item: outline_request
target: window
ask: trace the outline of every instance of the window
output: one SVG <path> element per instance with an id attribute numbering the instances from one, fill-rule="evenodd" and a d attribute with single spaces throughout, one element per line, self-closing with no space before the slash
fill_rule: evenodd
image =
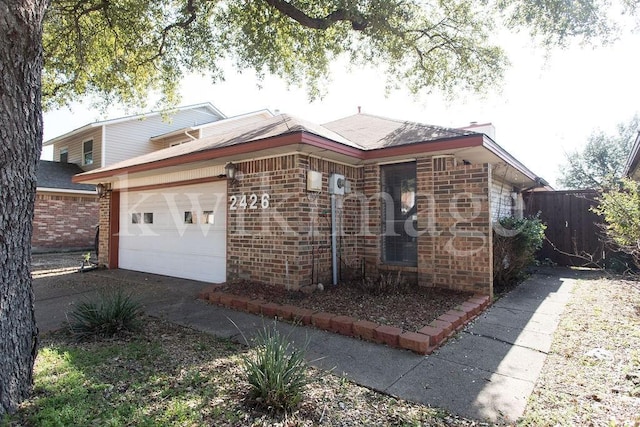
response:
<path id="1" fill-rule="evenodd" d="M 88 140 L 83 142 L 83 165 L 89 165 L 93 164 L 93 140 Z"/>
<path id="2" fill-rule="evenodd" d="M 204 210 L 202 219 L 204 224 L 214 224 L 214 212 L 212 211 L 205 211 Z"/>
<path id="3" fill-rule="evenodd" d="M 132 213 L 131 222 L 133 224 L 138 224 L 142 223 L 142 217 L 141 213 Z"/>
<path id="4" fill-rule="evenodd" d="M 412 266 L 417 266 L 417 236 L 415 232 L 417 225 L 416 187 L 416 163 L 406 163 L 381 166 L 381 189 L 383 193 L 382 214 L 382 259 L 384 263 Z"/>
<path id="5" fill-rule="evenodd" d="M 61 148 L 59 152 L 59 161 L 62 163 L 68 163 L 68 148 L 64 147 L 66 148 Z"/>
<path id="6" fill-rule="evenodd" d="M 143 222 L 146 224 L 153 224 L 153 213 L 144 213 L 143 216 Z"/>
<path id="7" fill-rule="evenodd" d="M 184 213 L 184 223 L 187 224 L 193 224 L 194 222 L 194 217 L 193 212 L 187 211 L 185 212 Z"/>

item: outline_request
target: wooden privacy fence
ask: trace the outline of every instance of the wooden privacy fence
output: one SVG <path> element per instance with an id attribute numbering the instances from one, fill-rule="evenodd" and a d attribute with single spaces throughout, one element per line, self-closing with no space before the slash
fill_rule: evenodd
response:
<path id="1" fill-rule="evenodd" d="M 541 220 L 547 225 L 546 234 L 547 240 L 537 255 L 538 260 L 544 261 L 548 259 L 559 265 L 566 266 L 573 266 L 604 267 L 604 261 L 610 252 L 606 250 L 601 238 L 601 232 L 597 224 L 603 223 L 603 218 L 590 211 L 590 207 L 598 205 L 596 199 L 600 194 L 594 190 L 568 190 L 560 191 L 531 192 L 524 195 L 525 209 L 525 215 L 534 215 L 539 212 Z"/>

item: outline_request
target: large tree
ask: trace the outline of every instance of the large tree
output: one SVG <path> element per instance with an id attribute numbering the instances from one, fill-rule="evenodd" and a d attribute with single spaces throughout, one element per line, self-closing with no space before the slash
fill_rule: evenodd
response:
<path id="1" fill-rule="evenodd" d="M 186 72 L 203 71 L 215 78 L 222 78 L 221 63 L 230 59 L 239 69 L 252 68 L 260 75 L 273 74 L 307 87 L 311 97 L 319 95 L 331 61 L 344 54 L 355 64 L 372 64 L 385 72 L 390 86 L 401 83 L 414 92 L 437 90 L 451 94 L 460 89 L 482 92 L 499 83 L 508 62 L 502 49 L 490 40 L 498 21 L 513 29 L 528 29 L 543 45 L 563 45 L 576 37 L 586 41 L 607 37 L 613 30 L 607 14 L 609 2 L 605 0 L 432 0 L 76 0 L 0 0 L 0 367 L 0 414 L 13 411 L 29 391 L 36 339 L 30 273 L 30 238 L 37 162 L 41 148 L 42 128 L 41 107 L 56 108 L 85 95 L 141 107 L 152 90 L 162 94 L 164 104 L 176 103 L 180 79 Z M 634 12 L 637 0 L 618 0 Z"/>
<path id="2" fill-rule="evenodd" d="M 567 155 L 566 163 L 561 166 L 561 176 L 558 183 L 563 187 L 570 189 L 606 189 L 616 185 L 616 183 L 623 175 L 625 164 L 638 131 L 640 131 L 640 117 L 636 115 L 626 123 L 618 123 L 615 134 L 608 134 L 600 130 L 592 132 L 583 148 L 579 151 L 575 151 Z"/>

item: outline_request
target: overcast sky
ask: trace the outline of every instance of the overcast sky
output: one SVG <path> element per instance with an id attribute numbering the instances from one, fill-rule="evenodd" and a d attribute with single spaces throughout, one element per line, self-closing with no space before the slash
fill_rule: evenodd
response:
<path id="1" fill-rule="evenodd" d="M 310 103 L 303 89 L 288 88 L 284 82 L 270 77 L 259 86 L 253 72 L 228 72 L 226 82 L 213 85 L 205 78 L 189 77 L 182 84 L 182 105 L 209 101 L 229 117 L 235 115 L 266 108 L 293 115 L 317 123 L 322 123 L 356 113 L 359 105 L 364 113 L 449 127 L 466 126 L 472 121 L 493 123 L 496 129 L 496 142 L 508 151 L 535 173 L 554 185 L 566 153 L 580 148 L 595 128 L 614 133 L 616 124 L 628 121 L 640 108 L 640 87 L 637 68 L 637 56 L 640 45 L 640 35 L 629 35 L 610 46 L 598 48 L 572 48 L 564 51 L 554 50 L 547 60 L 543 50 L 533 47 L 526 37 L 510 36 L 505 46 L 512 62 L 500 91 L 481 97 L 460 98 L 448 103 L 436 96 L 426 96 L 416 99 L 401 91 L 385 96 L 384 77 L 374 70 L 345 71 L 343 64 L 336 64 L 331 84 L 324 99 Z M 115 108 L 104 114 L 76 104 L 71 111 L 67 109 L 45 113 L 44 120 L 46 140 L 94 121 L 121 116 L 123 111 Z M 51 159 L 51 150 L 43 152 L 43 158 Z"/>

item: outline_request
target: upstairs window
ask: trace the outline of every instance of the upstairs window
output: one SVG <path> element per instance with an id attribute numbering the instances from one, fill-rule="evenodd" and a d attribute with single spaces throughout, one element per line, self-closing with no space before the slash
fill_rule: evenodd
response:
<path id="1" fill-rule="evenodd" d="M 66 148 L 61 148 L 59 152 L 59 161 L 62 163 L 68 163 L 68 148 L 64 147 Z"/>
<path id="2" fill-rule="evenodd" d="M 381 166 L 381 189 L 383 193 L 382 204 L 382 252 L 381 256 L 384 263 L 411 266 L 417 266 L 417 236 L 415 231 L 417 227 L 416 184 L 416 164 L 413 162 Z"/>
<path id="3" fill-rule="evenodd" d="M 92 165 L 93 163 L 93 140 L 88 140 L 83 142 L 83 165 Z"/>

